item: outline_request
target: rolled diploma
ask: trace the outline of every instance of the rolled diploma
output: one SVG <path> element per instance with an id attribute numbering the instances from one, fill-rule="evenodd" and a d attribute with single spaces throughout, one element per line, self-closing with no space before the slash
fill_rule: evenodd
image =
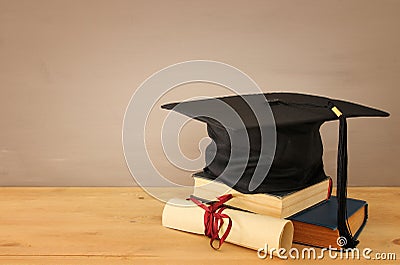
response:
<path id="1" fill-rule="evenodd" d="M 272 253 L 274 256 L 279 248 L 284 248 L 287 252 L 291 248 L 293 237 L 293 233 L 294 229 L 291 221 L 283 219 L 231 209 L 226 209 L 222 212 L 226 214 L 232 219 L 232 227 L 226 241 L 235 244 L 252 249 L 257 250 L 261 248 L 265 248 L 266 243 L 268 246 L 268 251 L 271 255 L 271 249 L 276 248 Z M 180 199 L 172 199 L 167 202 L 164 208 L 162 216 L 162 223 L 165 227 L 198 234 L 204 234 L 204 210 L 191 201 Z M 220 238 L 226 230 L 228 223 L 228 219 L 224 219 L 224 224 L 220 231 Z"/>

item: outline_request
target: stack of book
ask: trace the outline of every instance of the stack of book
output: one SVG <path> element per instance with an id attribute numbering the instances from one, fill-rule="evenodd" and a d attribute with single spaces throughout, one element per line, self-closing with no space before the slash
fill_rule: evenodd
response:
<path id="1" fill-rule="evenodd" d="M 218 238 L 220 246 L 225 241 L 257 249 L 267 242 L 270 247 L 287 249 L 293 242 L 321 247 L 342 248 L 353 248 L 358 244 L 357 237 L 367 221 L 368 206 L 365 201 L 347 198 L 347 119 L 358 117 L 388 117 L 389 113 L 355 103 L 313 95 L 280 92 L 259 94 L 237 95 L 164 104 L 162 108 L 176 112 L 207 124 L 208 136 L 214 141 L 205 149 L 205 158 L 206 166 L 203 172 L 194 175 L 195 183 L 194 193 L 190 201 L 168 203 L 164 210 L 162 223 L 167 227 L 209 236 L 211 245 Z M 324 173 L 323 158 L 323 145 L 320 129 L 321 125 L 332 120 L 339 120 L 339 132 L 337 167 L 337 197 L 331 197 L 331 179 Z M 224 202 L 230 209 L 219 208 Z M 341 242 L 337 241 L 339 235 L 343 236 Z"/>
<path id="2" fill-rule="evenodd" d="M 327 178 L 315 184 L 300 190 L 288 192 L 257 194 L 243 194 L 233 189 L 221 182 L 205 177 L 204 172 L 192 175 L 195 183 L 193 197 L 202 202 L 211 204 L 219 197 L 226 194 L 231 194 L 232 198 L 225 203 L 228 208 L 246 213 L 253 213 L 250 215 L 245 215 L 241 218 L 243 222 L 244 226 L 249 226 L 249 220 L 243 220 L 243 218 L 253 218 L 252 216 L 257 215 L 271 218 L 260 221 L 265 223 L 259 223 L 260 229 L 252 228 L 256 230 L 254 234 L 260 233 L 261 228 L 266 230 L 275 237 L 279 237 L 290 232 L 290 228 L 286 228 L 289 232 L 281 229 L 271 229 L 271 223 L 273 219 L 284 220 L 283 226 L 289 221 L 293 224 L 294 230 L 292 237 L 292 241 L 296 243 L 319 247 L 334 248 L 340 249 L 342 247 L 336 243 L 339 236 L 337 225 L 337 197 L 330 196 L 331 190 L 331 179 Z M 368 216 L 368 206 L 365 201 L 347 198 L 347 212 L 348 222 L 353 235 L 357 238 L 365 224 Z M 196 232 L 192 229 L 182 229 L 183 222 L 193 220 L 193 212 L 181 209 L 179 213 L 175 210 L 163 215 L 163 224 L 168 227 L 191 232 Z M 202 218 L 201 216 L 195 219 L 200 219 L 198 233 L 202 233 L 203 229 Z M 288 248 L 292 243 L 282 242 L 276 245 L 281 247 L 286 244 Z M 249 247 L 249 244 L 234 242 Z M 172 221 L 174 215 L 177 221 Z M 253 242 L 254 248 L 258 247 Z"/>

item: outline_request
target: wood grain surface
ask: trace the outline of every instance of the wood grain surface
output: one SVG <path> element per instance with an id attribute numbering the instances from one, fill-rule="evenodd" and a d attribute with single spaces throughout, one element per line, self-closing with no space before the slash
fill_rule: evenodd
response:
<path id="1" fill-rule="evenodd" d="M 301 260 L 259 259 L 256 252 L 227 243 L 218 252 L 210 248 L 206 237 L 167 229 L 161 225 L 161 215 L 164 204 L 149 196 L 139 188 L 11 188 L 0 188 L 1 197 L 0 204 L 0 264 L 203 264 L 207 263 L 224 264 L 260 264 L 309 263 L 310 261 Z M 367 247 L 373 250 L 372 256 L 375 252 L 396 253 L 397 261 L 338 260 L 333 261 L 328 257 L 313 262 L 327 264 L 364 264 L 370 262 L 376 264 L 397 264 L 400 257 L 400 204 L 400 188 L 349 188 L 349 196 L 367 200 L 369 204 L 369 222 L 360 237 L 360 250 Z M 293 245 L 301 250 L 303 246 Z"/>

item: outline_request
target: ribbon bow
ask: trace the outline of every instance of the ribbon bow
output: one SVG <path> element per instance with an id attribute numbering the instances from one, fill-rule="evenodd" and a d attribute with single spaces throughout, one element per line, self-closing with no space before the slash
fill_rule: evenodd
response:
<path id="1" fill-rule="evenodd" d="M 210 238 L 210 245 L 213 249 L 218 250 L 224 242 L 227 237 L 228 236 L 232 226 L 232 221 L 230 217 L 226 214 L 222 213 L 226 207 L 222 205 L 232 198 L 232 194 L 227 194 L 216 198 L 219 200 L 215 202 L 208 206 L 207 206 L 196 199 L 192 197 L 188 198 L 200 207 L 205 210 L 204 217 L 205 235 Z M 220 239 L 219 232 L 222 227 L 224 223 L 224 218 L 227 218 L 229 222 L 226 230 Z M 214 241 L 218 239 L 218 246 L 214 246 Z"/>

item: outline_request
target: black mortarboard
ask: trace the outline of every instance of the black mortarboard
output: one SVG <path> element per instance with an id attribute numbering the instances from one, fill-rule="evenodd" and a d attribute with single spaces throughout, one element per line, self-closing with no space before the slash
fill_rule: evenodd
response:
<path id="1" fill-rule="evenodd" d="M 347 166 L 347 127 L 346 118 L 359 117 L 389 117 L 389 113 L 354 103 L 317 96 L 293 93 L 267 93 L 206 99 L 167 104 L 161 107 L 165 109 L 173 110 L 206 123 L 209 136 L 215 142 L 207 147 L 206 154 L 206 166 L 201 174 L 204 178 L 217 179 L 243 193 L 265 193 L 284 192 L 298 190 L 314 184 L 326 178 L 322 161 L 323 147 L 319 129 L 323 122 L 340 119 L 337 170 L 337 196 L 339 204 L 338 215 L 338 226 L 340 235 L 347 238 L 347 247 L 353 247 L 358 243 L 353 238 L 348 228 L 346 216 Z M 249 188 L 255 171 L 265 176 L 255 189 Z M 268 155 L 260 160 L 261 144 L 272 150 L 273 157 Z M 235 171 L 235 164 L 245 164 L 244 170 Z M 242 148 L 242 142 L 248 143 L 249 148 Z M 236 147 L 235 156 L 232 160 L 231 154 Z M 228 163 L 230 168 L 228 174 L 225 174 Z M 243 138 L 243 132 L 245 132 L 248 139 Z M 276 134 L 270 132 L 276 130 Z M 236 174 L 237 178 L 231 177 Z M 274 140 L 276 136 L 276 146 Z"/>

